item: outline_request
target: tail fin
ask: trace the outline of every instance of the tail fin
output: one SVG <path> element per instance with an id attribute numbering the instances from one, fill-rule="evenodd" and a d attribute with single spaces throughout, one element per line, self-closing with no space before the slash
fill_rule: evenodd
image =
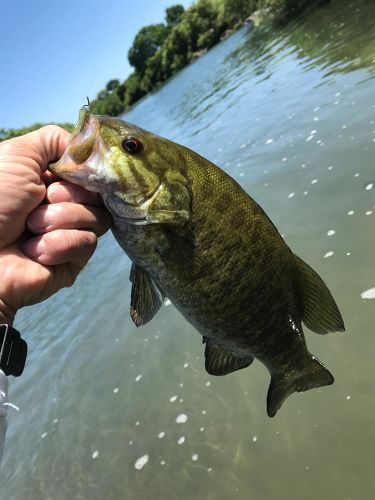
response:
<path id="1" fill-rule="evenodd" d="M 316 357 L 312 356 L 305 370 L 286 374 L 280 379 L 276 379 L 272 377 L 267 396 L 267 413 L 269 417 L 274 417 L 287 397 L 294 392 L 300 392 L 309 390 L 309 389 L 333 384 L 334 378 L 332 375 Z"/>

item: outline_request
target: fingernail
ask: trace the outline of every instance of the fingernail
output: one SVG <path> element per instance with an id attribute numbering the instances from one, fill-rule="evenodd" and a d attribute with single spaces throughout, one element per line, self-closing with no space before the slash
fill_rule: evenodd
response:
<path id="1" fill-rule="evenodd" d="M 60 201 L 61 195 L 61 194 L 65 194 L 65 190 L 64 189 L 61 185 L 56 183 L 52 183 L 47 189 L 47 197 L 50 202 L 56 202 Z"/>
<path id="2" fill-rule="evenodd" d="M 32 239 L 22 244 L 20 248 L 21 248 L 22 252 L 26 254 L 29 257 L 35 259 L 39 258 L 40 256 L 44 254 L 46 250 L 46 246 L 43 240 L 41 239 Z"/>

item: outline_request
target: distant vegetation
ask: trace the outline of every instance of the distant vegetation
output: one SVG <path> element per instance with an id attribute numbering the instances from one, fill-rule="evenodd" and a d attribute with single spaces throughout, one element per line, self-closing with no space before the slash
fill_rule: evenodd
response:
<path id="1" fill-rule="evenodd" d="M 8 129 L 0 128 L 0 141 L 6 140 L 15 137 L 31 132 L 40 128 L 46 124 L 40 123 L 36 123 L 30 126 L 14 129 Z M 58 123 L 56 124 L 70 132 L 74 129 L 74 125 L 70 123 Z"/>
<path id="2" fill-rule="evenodd" d="M 118 116 L 149 92 L 155 89 L 176 73 L 242 25 L 249 16 L 257 11 L 261 12 L 257 19 L 266 19 L 279 24 L 286 22 L 308 7 L 329 1 L 330 0 L 197 0 L 192 6 L 185 10 L 182 5 L 175 5 L 167 8 L 165 12 L 165 22 L 146 26 L 138 32 L 128 53 L 128 61 L 135 70 L 123 81 L 114 78 L 108 82 L 105 89 L 101 90 L 90 104 L 90 110 L 95 114 Z M 0 141 L 39 128 L 42 124 L 34 124 L 33 126 L 21 129 L 0 130 Z M 72 125 L 62 124 L 63 128 L 71 129 Z"/>

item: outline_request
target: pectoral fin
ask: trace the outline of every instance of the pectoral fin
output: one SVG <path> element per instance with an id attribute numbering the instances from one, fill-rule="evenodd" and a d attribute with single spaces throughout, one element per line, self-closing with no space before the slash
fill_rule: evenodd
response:
<path id="1" fill-rule="evenodd" d="M 146 271 L 144 271 L 133 263 L 131 268 L 130 279 L 132 283 L 130 314 L 132 319 L 136 326 L 144 325 L 151 320 L 160 308 L 163 302 L 164 298 L 162 293 Z"/>
<path id="2" fill-rule="evenodd" d="M 254 357 L 250 355 L 244 357 L 238 356 L 224 347 L 205 337 L 203 337 L 203 342 L 206 343 L 205 352 L 205 366 L 206 370 L 209 374 L 219 376 L 228 374 L 248 366 L 254 361 Z"/>
<path id="3" fill-rule="evenodd" d="M 299 286 L 302 299 L 302 319 L 305 325 L 311 330 L 319 334 L 324 334 L 334 331 L 344 331 L 345 329 L 343 320 L 339 310 L 330 292 L 325 284 L 318 274 L 307 264 L 301 259 L 294 254 L 295 261 L 297 266 Z"/>

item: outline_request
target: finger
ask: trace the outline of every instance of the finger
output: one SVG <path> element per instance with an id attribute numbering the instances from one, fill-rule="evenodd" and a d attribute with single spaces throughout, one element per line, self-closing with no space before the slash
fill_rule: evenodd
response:
<path id="1" fill-rule="evenodd" d="M 59 229 L 88 229 L 94 232 L 98 236 L 103 235 L 109 228 L 111 224 L 111 219 L 109 214 L 105 208 L 95 207 L 75 203 L 65 202 L 57 203 L 42 205 L 36 208 L 27 218 L 27 226 L 29 230 L 36 234 L 40 234 L 53 231 Z"/>
<path id="2" fill-rule="evenodd" d="M 61 180 L 62 179 L 48 170 L 42 174 L 42 178 L 44 182 L 45 185 L 48 186 L 53 183 Z"/>
<path id="3" fill-rule="evenodd" d="M 35 141 L 40 153 L 42 157 L 42 161 L 40 164 L 44 171 L 47 168 L 48 164 L 57 160 L 62 156 L 68 144 L 70 136 L 69 132 L 56 125 L 47 125 L 30 134 L 36 134 Z"/>
<path id="4" fill-rule="evenodd" d="M 94 252 L 97 244 L 97 237 L 93 232 L 81 230 L 66 230 L 60 229 L 36 237 L 29 240 L 21 246 L 22 251 L 29 257 L 35 261 L 43 265 L 52 266 L 68 263 L 83 267 L 87 262 Z"/>
<path id="5" fill-rule="evenodd" d="M 50 203 L 69 202 L 94 206 L 99 205 L 103 205 L 103 202 L 100 196 L 96 193 L 88 191 L 81 187 L 77 185 L 64 181 L 53 182 L 53 183 L 49 185 L 46 196 Z"/>

